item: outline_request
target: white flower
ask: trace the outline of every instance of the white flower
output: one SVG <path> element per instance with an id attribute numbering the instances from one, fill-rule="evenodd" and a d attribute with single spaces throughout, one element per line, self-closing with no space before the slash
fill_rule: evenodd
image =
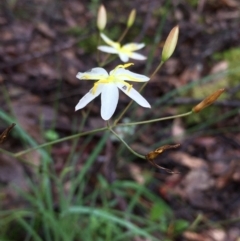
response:
<path id="1" fill-rule="evenodd" d="M 140 49 L 141 49 L 146 45 L 143 43 L 137 44 L 139 43 L 132 43 L 126 44 L 122 46 L 117 42 L 115 42 L 110 39 L 105 35 L 102 32 L 100 35 L 103 40 L 110 46 L 98 46 L 98 49 L 104 52 L 110 53 L 113 54 L 118 54 L 120 59 L 124 62 L 127 62 L 129 59 L 130 58 L 138 60 L 145 60 L 146 58 L 146 57 L 138 53 L 133 52 Z"/>
<path id="2" fill-rule="evenodd" d="M 76 111 L 83 108 L 96 97 L 101 94 L 101 115 L 104 120 L 107 120 L 111 118 L 116 109 L 119 97 L 119 93 L 118 88 L 122 90 L 126 94 L 140 105 L 147 108 L 150 108 L 150 105 L 145 98 L 128 83 L 123 80 L 138 82 L 145 82 L 150 79 L 146 76 L 135 73 L 125 69 L 131 65 L 131 63 L 123 65 L 119 65 L 113 70 L 108 74 L 106 70 L 100 67 L 94 68 L 88 71 L 83 73 L 79 72 L 76 77 L 80 79 L 91 80 L 98 80 L 90 91 L 80 99 L 79 103 L 76 105 L 75 110 Z"/>

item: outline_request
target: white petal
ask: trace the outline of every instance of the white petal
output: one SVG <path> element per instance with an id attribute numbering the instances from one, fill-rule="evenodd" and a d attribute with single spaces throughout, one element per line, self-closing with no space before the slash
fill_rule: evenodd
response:
<path id="1" fill-rule="evenodd" d="M 126 44 L 122 46 L 122 49 L 129 51 L 135 51 L 143 48 L 145 45 L 144 43 L 139 43 L 141 44 L 135 43 L 128 43 L 130 44 Z"/>
<path id="2" fill-rule="evenodd" d="M 101 100 L 101 115 L 104 120 L 109 120 L 112 116 L 116 109 L 119 97 L 119 92 L 117 86 L 114 84 L 108 83 L 110 84 L 104 84 L 104 88 L 102 89 Z"/>
<path id="3" fill-rule="evenodd" d="M 98 46 L 97 48 L 102 51 L 105 52 L 114 54 L 119 52 L 115 49 L 115 48 L 107 46 Z"/>
<path id="4" fill-rule="evenodd" d="M 117 42 L 115 42 L 108 38 L 107 36 L 102 33 L 100 35 L 101 37 L 106 43 L 114 48 L 120 48 L 120 44 Z"/>
<path id="5" fill-rule="evenodd" d="M 98 67 L 94 68 L 93 68 L 87 71 L 82 73 L 83 72 L 80 72 L 75 76 L 79 79 L 86 79 L 97 80 L 101 79 L 106 78 L 108 77 L 108 73 L 107 72 L 104 68 Z"/>
<path id="6" fill-rule="evenodd" d="M 129 55 L 130 58 L 138 60 L 144 60 L 147 58 L 145 56 L 138 53 L 131 53 L 131 55 Z"/>
<path id="7" fill-rule="evenodd" d="M 119 53 L 119 58 L 122 60 L 120 61 L 127 62 L 129 59 L 128 55 L 127 55 L 123 53 Z"/>
<path id="8" fill-rule="evenodd" d="M 116 79 L 121 80 L 125 80 L 139 82 L 145 82 L 149 80 L 150 78 L 144 75 L 138 74 L 130 71 L 123 68 L 120 68 L 116 70 L 112 70 L 110 73 L 110 75 L 114 75 Z"/>
<path id="9" fill-rule="evenodd" d="M 75 107 L 75 111 L 76 111 L 83 108 L 90 102 L 95 98 L 102 92 L 103 86 L 102 84 L 99 84 L 96 89 L 94 94 L 93 91 L 92 93 L 93 88 L 85 95 L 83 96 Z"/>
<path id="10" fill-rule="evenodd" d="M 133 88 L 132 87 L 129 91 L 128 88 L 128 86 L 123 83 L 117 83 L 116 85 L 127 95 L 140 105 L 147 108 L 151 108 L 150 104 L 147 101 L 140 93 Z"/>

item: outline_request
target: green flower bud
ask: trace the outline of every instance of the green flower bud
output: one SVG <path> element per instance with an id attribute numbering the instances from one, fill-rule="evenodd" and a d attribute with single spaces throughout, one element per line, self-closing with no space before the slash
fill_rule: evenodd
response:
<path id="1" fill-rule="evenodd" d="M 127 26 L 129 28 L 132 26 L 135 20 L 136 16 L 136 9 L 133 9 L 130 14 L 128 19 Z"/>
<path id="2" fill-rule="evenodd" d="M 170 58 L 174 51 L 177 43 L 179 32 L 179 27 L 177 26 L 173 28 L 170 32 L 164 45 L 162 53 L 162 61 L 164 62 L 168 60 Z"/>
<path id="3" fill-rule="evenodd" d="M 97 21 L 97 26 L 99 30 L 99 31 L 103 31 L 106 25 L 107 21 L 107 16 L 105 7 L 102 4 L 99 8 L 98 12 Z"/>

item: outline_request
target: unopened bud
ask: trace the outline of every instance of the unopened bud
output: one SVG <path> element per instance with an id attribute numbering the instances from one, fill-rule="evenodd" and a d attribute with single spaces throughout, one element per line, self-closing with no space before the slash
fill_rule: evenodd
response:
<path id="1" fill-rule="evenodd" d="M 215 92 L 209 96 L 207 97 L 192 109 L 193 112 L 197 113 L 199 112 L 210 105 L 218 99 L 219 97 L 225 90 L 223 87 L 222 89 L 220 89 Z"/>
<path id="2" fill-rule="evenodd" d="M 177 26 L 175 26 L 170 32 L 167 38 L 163 48 L 162 55 L 162 62 L 164 62 L 168 60 L 170 58 L 174 51 L 177 43 L 179 32 L 179 27 Z"/>
<path id="3" fill-rule="evenodd" d="M 97 26 L 100 31 L 103 31 L 106 25 L 107 21 L 107 17 L 106 10 L 104 6 L 105 5 L 101 5 L 99 8 L 98 12 L 97 21 Z"/>
<path id="4" fill-rule="evenodd" d="M 130 14 L 128 18 L 127 27 L 130 28 L 133 24 L 135 20 L 136 16 L 136 9 L 133 9 Z"/>

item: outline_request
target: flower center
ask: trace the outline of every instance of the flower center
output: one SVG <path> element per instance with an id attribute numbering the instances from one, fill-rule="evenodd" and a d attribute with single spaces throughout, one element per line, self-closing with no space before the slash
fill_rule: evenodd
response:
<path id="1" fill-rule="evenodd" d="M 119 49 L 119 52 L 127 55 L 130 57 L 132 56 L 132 54 L 133 50 L 128 49 L 124 47 L 123 47 Z"/>
<path id="2" fill-rule="evenodd" d="M 118 79 L 116 73 L 117 69 L 121 68 L 125 68 L 124 69 L 134 64 L 132 63 L 126 63 L 128 64 L 120 65 L 116 66 L 112 73 L 107 78 L 103 79 L 101 79 L 95 83 L 94 84 L 93 88 L 92 93 L 95 94 L 98 86 L 100 84 L 107 84 L 116 82 L 124 84 L 123 89 L 127 88 L 129 93 L 130 89 L 131 91 L 132 85 L 124 81 L 125 80 Z"/>

